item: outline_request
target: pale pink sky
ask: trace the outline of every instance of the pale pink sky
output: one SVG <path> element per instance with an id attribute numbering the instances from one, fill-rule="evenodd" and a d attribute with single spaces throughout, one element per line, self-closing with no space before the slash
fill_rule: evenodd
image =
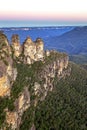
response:
<path id="1" fill-rule="evenodd" d="M 43 20 L 60 21 L 74 21 L 87 22 L 87 0 L 3 0 L 1 1 L 0 2 L 0 20 L 18 20 Z"/>

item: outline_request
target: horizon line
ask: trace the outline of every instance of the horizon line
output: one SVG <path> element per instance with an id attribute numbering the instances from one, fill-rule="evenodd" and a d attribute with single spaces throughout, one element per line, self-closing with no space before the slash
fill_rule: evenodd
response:
<path id="1" fill-rule="evenodd" d="M 47 25 L 43 26 L 45 25 L 35 26 L 0 26 L 0 28 L 43 28 L 44 27 L 45 28 L 50 27 L 48 28 L 53 27 L 83 27 L 87 26 L 87 24 L 82 24 L 84 25 L 80 24 L 82 25 L 78 24 L 80 25 Z"/>

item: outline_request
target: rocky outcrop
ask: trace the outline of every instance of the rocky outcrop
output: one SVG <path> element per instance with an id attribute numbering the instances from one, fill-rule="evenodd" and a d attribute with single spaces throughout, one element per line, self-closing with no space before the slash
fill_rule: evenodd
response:
<path id="1" fill-rule="evenodd" d="M 70 75 L 71 70 L 72 69 L 68 68 L 68 64 L 69 58 L 65 53 L 65 56 L 61 57 L 62 54 L 57 54 L 61 56 L 55 58 L 57 59 L 54 59 L 54 60 L 49 63 L 51 64 L 47 64 L 47 62 L 46 60 L 44 64 L 46 64 L 43 69 L 43 71 L 42 69 L 39 73 L 39 78 L 40 84 L 39 82 L 35 82 L 34 86 L 34 90 L 35 94 L 36 95 L 41 98 L 40 99 L 40 100 L 44 100 L 47 95 L 48 92 L 53 90 L 54 86 L 54 78 L 57 77 L 59 81 L 61 78 L 65 78 L 65 77 Z M 52 52 L 51 51 L 50 55 L 54 55 L 54 53 L 55 53 L 55 55 L 58 53 L 56 52 Z M 36 103 L 38 101 L 35 101 L 35 105 Z"/>
<path id="2" fill-rule="evenodd" d="M 24 55 L 24 62 L 28 64 L 32 64 L 35 59 L 36 49 L 35 43 L 32 41 L 30 37 L 28 37 L 25 41 L 23 45 L 24 53 L 23 51 Z"/>
<path id="3" fill-rule="evenodd" d="M 1 45 L 5 43 L 7 47 L 9 45 L 8 40 L 6 36 L 7 35 L 3 35 L 5 34 L 1 31 L 0 32 L 0 48 L 1 46 Z"/>
<path id="4" fill-rule="evenodd" d="M 11 112 L 12 111 L 7 110 L 6 115 L 6 122 L 8 126 L 9 127 L 10 127 L 10 125 L 12 130 L 19 129 L 19 127 L 21 123 L 21 118 L 25 110 L 26 111 L 30 106 L 30 95 L 28 89 L 29 88 L 24 88 L 24 90 L 20 95 L 18 98 L 19 99 L 16 99 L 15 103 L 14 101 L 15 107 L 15 111 Z"/>
<path id="5" fill-rule="evenodd" d="M 10 45 L 9 45 L 7 37 L 3 34 L 0 34 L 0 48 L 1 46 L 0 51 L 0 97 L 2 97 L 10 95 L 11 88 L 12 84 L 16 79 L 17 75 L 17 70 L 18 69 L 14 68 L 13 63 L 13 58 L 12 60 L 10 53 L 11 55 L 11 52 Z"/>
<path id="6" fill-rule="evenodd" d="M 5 57 L 4 51 L 6 54 L 9 52 L 10 56 L 11 54 L 14 59 L 17 58 L 19 58 L 19 60 L 23 59 L 21 60 L 26 64 L 32 64 L 36 61 L 41 61 L 39 60 L 43 61 L 44 59 L 44 53 L 45 55 L 44 48 L 44 44 L 42 39 L 41 38 L 37 38 L 35 42 L 34 43 L 30 37 L 27 37 L 22 46 L 20 43 L 19 36 L 17 34 L 13 34 L 15 35 L 12 35 L 11 42 L 12 43 L 11 46 L 9 44 L 7 39 L 4 41 L 6 41 L 6 45 L 2 47 L 4 48 L 2 49 L 1 50 L 1 54 L 2 58 Z M 47 55 L 49 55 L 49 53 L 47 50 Z M 6 38 L 5 36 L 4 40 Z"/>
<path id="7" fill-rule="evenodd" d="M 3 63 L 4 64 L 0 64 L 0 97 L 9 96 L 10 96 L 11 88 L 13 83 L 16 79 L 17 75 L 17 69 L 12 67 L 10 64 L 7 66 Z M 1 62 L 0 61 L 0 63 L 1 63 Z"/>
<path id="8" fill-rule="evenodd" d="M 9 56 L 11 52 L 10 46 L 7 38 L 4 34 L 0 32 L 0 60 L 6 60 Z"/>
<path id="9" fill-rule="evenodd" d="M 10 83 L 8 77 L 7 76 L 3 76 L 1 77 L 0 78 L 0 97 L 9 96 L 10 96 L 10 91 L 11 91 L 10 87 Z"/>
<path id="10" fill-rule="evenodd" d="M 7 70 L 8 66 L 6 65 L 5 64 L 1 59 L 0 64 L 0 97 L 9 96 L 10 94 L 10 89 L 11 87 L 8 75 Z"/>
<path id="11" fill-rule="evenodd" d="M 11 112 L 7 111 L 6 114 L 6 122 L 9 128 L 10 127 L 12 127 L 10 128 L 14 130 L 18 127 L 17 126 L 18 121 L 17 123 L 18 116 L 17 112 Z M 4 129 L 6 129 L 5 127 Z"/>
<path id="12" fill-rule="evenodd" d="M 19 36 L 16 34 L 11 36 L 13 37 L 11 38 L 12 40 L 12 50 L 14 54 L 15 57 L 19 57 L 22 52 L 22 48 L 20 44 Z"/>
<path id="13" fill-rule="evenodd" d="M 46 56 L 50 56 L 50 51 L 48 50 L 45 51 Z"/>
<path id="14" fill-rule="evenodd" d="M 23 51 L 24 57 L 24 63 L 29 64 L 35 63 L 33 62 L 36 61 L 43 60 L 44 54 L 44 46 L 43 41 L 39 38 L 35 40 L 37 41 L 33 42 L 32 40 L 29 36 L 25 41 L 23 45 L 23 47 L 24 53 Z"/>
<path id="15" fill-rule="evenodd" d="M 36 42 L 36 54 L 35 55 L 36 61 L 38 61 L 42 60 L 43 62 L 44 54 L 44 44 L 41 38 L 37 38 L 35 44 Z"/>

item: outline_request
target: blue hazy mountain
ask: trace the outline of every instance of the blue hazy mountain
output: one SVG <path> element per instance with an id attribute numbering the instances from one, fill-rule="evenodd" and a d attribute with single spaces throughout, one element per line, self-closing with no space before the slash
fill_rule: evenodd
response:
<path id="1" fill-rule="evenodd" d="M 18 34 L 20 38 L 20 42 L 23 43 L 27 36 L 30 36 L 31 37 L 33 41 L 38 37 L 41 37 L 43 40 L 45 44 L 45 48 L 48 49 L 55 49 L 59 51 L 66 52 L 70 55 L 85 54 L 87 54 L 87 28 L 86 26 L 82 27 L 63 26 L 59 26 L 61 27 L 28 27 L 24 28 L 26 27 L 14 28 L 15 27 L 11 28 L 1 28 L 0 30 L 4 31 L 4 32 L 7 36 L 10 42 L 11 42 L 11 36 L 14 34 Z"/>
<path id="2" fill-rule="evenodd" d="M 24 28 L 26 27 L 14 28 L 15 27 L 11 28 L 0 28 L 0 30 L 4 31 L 4 32 L 7 36 L 10 42 L 11 40 L 11 36 L 14 34 L 18 34 L 20 38 L 20 42 L 23 43 L 27 36 L 29 36 L 33 39 L 31 40 L 35 40 L 37 37 L 41 37 L 44 41 L 44 44 L 46 39 L 46 38 L 50 38 L 49 39 L 56 36 L 59 36 L 67 32 L 68 31 L 72 30 L 74 27 L 62 26 L 58 27 L 28 27 Z"/>
<path id="3" fill-rule="evenodd" d="M 84 27 L 76 27 L 72 30 L 69 31 L 65 33 L 60 36 L 56 36 L 51 38 L 46 38 L 46 42 L 47 48 L 51 49 L 52 48 L 56 49 L 57 50 L 66 52 L 71 55 L 72 54 L 76 55 L 79 54 L 87 54 L 87 28 L 86 26 Z"/>

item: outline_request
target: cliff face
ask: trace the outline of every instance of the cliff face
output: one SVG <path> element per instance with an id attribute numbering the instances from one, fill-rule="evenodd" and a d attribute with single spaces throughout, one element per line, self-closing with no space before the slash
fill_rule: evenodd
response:
<path id="1" fill-rule="evenodd" d="M 28 91 L 28 88 L 24 88 L 23 92 L 22 92 L 18 98 L 19 99 L 16 99 L 15 103 L 14 101 L 15 107 L 15 108 L 13 112 L 12 112 L 8 110 L 6 112 L 6 122 L 8 125 L 8 127 L 10 127 L 10 125 L 13 130 L 18 129 L 19 129 L 19 127 L 21 123 L 21 118 L 25 110 L 26 111 L 30 106 L 30 95 Z"/>
<path id="2" fill-rule="evenodd" d="M 24 58 L 25 56 L 24 61 L 25 63 L 30 64 L 34 63 L 34 61 L 36 61 L 43 60 L 44 54 L 44 47 L 43 42 L 40 38 L 36 39 L 35 43 L 32 41 L 30 37 L 28 37 L 25 41 L 23 45 L 24 53 L 23 51 L 24 55 Z"/>
<path id="3" fill-rule="evenodd" d="M 25 63 L 30 64 L 32 64 L 35 58 L 36 51 L 36 47 L 34 43 L 29 36 L 25 41 L 23 45 L 24 51 L 24 56 L 25 58 L 24 59 Z"/>
<path id="4" fill-rule="evenodd" d="M 3 97 L 7 95 L 9 96 L 10 94 L 10 84 L 8 79 L 7 76 L 4 76 L 0 78 L 0 97 Z"/>
<path id="5" fill-rule="evenodd" d="M 38 38 L 34 43 L 29 36 L 28 38 L 27 38 L 23 44 L 24 45 L 20 45 L 19 39 L 18 35 L 13 35 L 12 38 L 12 45 L 9 45 L 8 41 L 5 35 L 3 33 L 1 36 L 0 34 L 0 39 L 2 39 L 0 42 L 0 48 L 1 46 L 0 53 L 0 97 L 4 99 L 4 98 L 9 96 L 9 98 L 7 98 L 8 102 L 12 103 L 15 109 L 9 110 L 9 105 L 5 106 L 2 111 L 3 113 L 5 112 L 6 113 L 5 117 L 5 121 L 3 121 L 4 127 L 1 129 L 6 129 L 6 125 L 10 130 L 10 128 L 13 130 L 22 128 L 23 121 L 22 118 L 24 112 L 30 109 L 31 109 L 31 105 L 33 107 L 32 109 L 33 111 L 32 116 L 34 119 L 35 108 L 38 104 L 39 101 L 43 101 L 46 97 L 49 91 L 51 91 L 54 89 L 55 85 L 54 81 L 56 76 L 59 81 L 61 78 L 65 78 L 65 77 L 70 75 L 70 68 L 68 67 L 68 63 L 69 59 L 67 55 L 62 53 L 59 53 L 55 51 L 44 51 L 44 45 L 42 39 Z M 35 126 L 33 121 L 30 126 L 30 130 L 35 129 Z M 5 42 L 5 48 L 4 50 L 4 45 L 2 45 L 3 41 Z M 21 66 L 23 67 L 21 71 L 17 70 L 19 69 L 22 67 Z M 14 67 L 14 62 L 16 65 L 16 67 Z M 21 67 L 17 68 L 17 66 L 18 65 Z"/>
<path id="6" fill-rule="evenodd" d="M 42 60 L 43 62 L 44 54 L 44 45 L 42 39 L 38 38 L 37 40 L 36 38 L 36 56 L 35 54 L 36 61 Z"/>
<path id="7" fill-rule="evenodd" d="M 2 66 L 0 66 L 0 70 L 1 68 L 0 73 L 0 97 L 9 96 L 10 96 L 10 93 L 13 82 L 16 80 L 17 74 L 17 69 L 12 67 L 10 64 L 7 66 L 3 64 L 0 64 L 0 65 L 4 65 Z M 5 69 L 5 72 L 2 70 Z M 1 63 L 1 62 L 0 61 L 0 63 Z"/>
<path id="8" fill-rule="evenodd" d="M 40 71 L 38 73 L 38 81 L 34 83 L 34 88 L 35 96 L 36 94 L 39 98 L 40 96 L 40 100 L 44 100 L 47 95 L 48 92 L 53 90 L 54 86 L 54 81 L 55 77 L 57 77 L 59 81 L 61 78 L 65 78 L 65 77 L 70 75 L 70 71 L 71 71 L 69 67 L 68 69 L 68 61 L 69 59 L 67 55 L 58 54 L 57 52 L 53 51 L 51 53 L 50 51 L 50 56 L 45 58 L 47 59 L 43 61 L 46 62 L 41 66 L 44 66 L 40 68 L 39 66 Z M 35 104 L 36 106 L 36 103 Z"/>
<path id="9" fill-rule="evenodd" d="M 13 61 L 10 54 L 11 54 L 11 51 L 10 46 L 8 42 L 7 38 L 4 34 L 0 34 L 0 97 L 7 96 L 5 95 L 10 95 L 10 91 L 12 84 L 12 82 L 14 82 L 16 78 L 17 74 L 17 69 L 13 67 Z"/>

